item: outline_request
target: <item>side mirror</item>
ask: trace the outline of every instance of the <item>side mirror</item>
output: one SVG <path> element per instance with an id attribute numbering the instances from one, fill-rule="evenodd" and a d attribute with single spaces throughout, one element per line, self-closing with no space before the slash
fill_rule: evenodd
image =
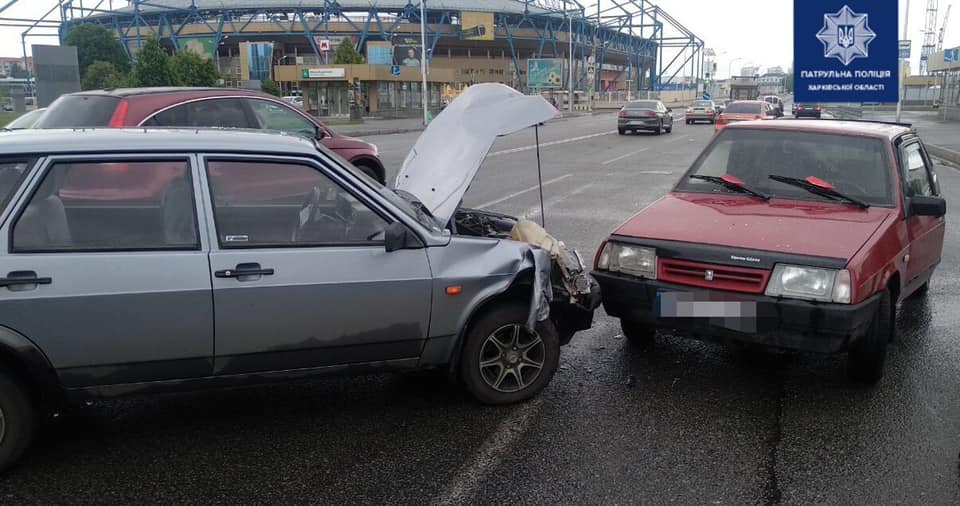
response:
<path id="1" fill-rule="evenodd" d="M 911 216 L 919 216 L 942 217 L 946 214 L 946 201 L 938 197 L 920 196 L 910 197 L 909 210 Z"/>
<path id="2" fill-rule="evenodd" d="M 393 222 L 385 228 L 384 237 L 385 248 L 387 253 L 405 249 L 422 249 L 424 246 L 420 239 L 402 223 L 398 222 Z"/>
<path id="3" fill-rule="evenodd" d="M 326 131 L 322 128 L 318 126 L 317 128 L 316 126 L 315 136 L 316 140 L 322 140 L 326 138 L 327 136 Z"/>

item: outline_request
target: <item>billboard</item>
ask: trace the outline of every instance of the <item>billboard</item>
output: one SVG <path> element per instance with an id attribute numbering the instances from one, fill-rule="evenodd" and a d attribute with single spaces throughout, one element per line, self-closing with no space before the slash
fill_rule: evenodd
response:
<path id="1" fill-rule="evenodd" d="M 34 73 L 36 88 L 36 104 L 38 108 L 47 107 L 62 94 L 77 92 L 81 90 L 77 48 L 72 46 L 32 45 L 32 52 L 34 63 Z"/>
<path id="2" fill-rule="evenodd" d="M 245 42 L 241 44 L 240 54 L 241 62 L 241 79 L 244 81 L 265 81 L 270 79 L 274 44 L 271 42 Z"/>
<path id="3" fill-rule="evenodd" d="M 422 55 L 421 46 L 421 39 L 417 36 L 396 36 L 393 40 L 393 64 L 404 67 L 420 67 Z"/>
<path id="4" fill-rule="evenodd" d="M 461 11 L 461 38 L 465 40 L 480 40 L 491 41 L 495 40 L 495 30 L 494 17 L 493 13 L 488 13 Z"/>
<path id="5" fill-rule="evenodd" d="M 530 88 L 541 89 L 548 88 L 561 88 L 563 84 L 563 59 L 530 59 L 527 63 L 527 86 Z"/>
<path id="6" fill-rule="evenodd" d="M 182 49 L 197 55 L 205 59 L 213 59 L 216 52 L 217 40 L 213 37 L 180 37 L 179 43 Z"/>
<path id="7" fill-rule="evenodd" d="M 897 102 L 899 97 L 899 77 L 898 0 L 808 0 L 794 2 L 795 101 L 812 103 Z"/>
<path id="8" fill-rule="evenodd" d="M 366 60 L 369 65 L 393 65 L 393 47 L 391 42 L 372 41 L 367 43 L 366 52 Z"/>

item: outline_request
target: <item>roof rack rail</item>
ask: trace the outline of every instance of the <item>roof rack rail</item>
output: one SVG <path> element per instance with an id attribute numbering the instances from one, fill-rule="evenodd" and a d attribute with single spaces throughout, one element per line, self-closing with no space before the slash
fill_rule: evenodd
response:
<path id="1" fill-rule="evenodd" d="M 892 121 L 865 119 L 855 119 L 833 118 L 819 118 L 818 121 L 837 121 L 852 122 L 867 123 L 884 124 L 896 126 L 900 126 L 913 129 L 914 128 L 912 123 L 908 123 Z M 801 121 L 799 118 L 781 118 L 781 120 L 785 119 Z"/>

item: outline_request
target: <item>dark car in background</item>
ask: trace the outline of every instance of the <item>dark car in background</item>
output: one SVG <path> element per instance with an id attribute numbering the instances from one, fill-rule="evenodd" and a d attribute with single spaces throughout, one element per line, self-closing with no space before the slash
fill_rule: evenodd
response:
<path id="1" fill-rule="evenodd" d="M 118 128 L 142 126 L 147 127 L 213 127 L 280 131 L 315 139 L 379 182 L 384 183 L 387 177 L 376 146 L 363 140 L 340 135 L 293 104 L 264 93 L 248 90 L 213 88 L 140 88 L 91 91 L 63 95 L 50 105 L 47 112 L 34 127 L 46 129 L 57 128 L 100 127 Z"/>
<path id="2" fill-rule="evenodd" d="M 660 100 L 640 100 L 626 103 L 618 114 L 618 131 L 619 135 L 625 135 L 629 132 L 644 131 L 652 131 L 656 136 L 664 132 L 671 133 L 673 129 L 673 121 L 672 108 L 666 107 Z"/>
<path id="3" fill-rule="evenodd" d="M 795 104 L 793 113 L 795 118 L 799 118 L 806 117 L 820 119 L 822 112 L 822 107 L 818 104 Z"/>

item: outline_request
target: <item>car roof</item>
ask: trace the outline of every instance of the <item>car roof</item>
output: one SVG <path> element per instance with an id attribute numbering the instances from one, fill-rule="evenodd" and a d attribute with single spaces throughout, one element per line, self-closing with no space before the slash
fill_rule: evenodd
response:
<path id="1" fill-rule="evenodd" d="M 6 155 L 44 155 L 67 154 L 128 153 L 176 152 L 180 153 L 201 152 L 272 153 L 300 156 L 317 156 L 317 144 L 303 137 L 277 132 L 230 129 L 195 129 L 129 128 L 125 129 L 30 129 L 0 133 L 0 151 Z"/>
<path id="2" fill-rule="evenodd" d="M 154 87 L 150 88 L 124 88 L 93 90 L 74 93 L 72 95 L 132 97 L 133 96 L 167 94 L 193 94 L 197 93 L 208 94 L 237 95 L 264 96 L 270 96 L 266 94 L 255 90 L 228 88 L 203 87 Z"/>
<path id="3" fill-rule="evenodd" d="M 827 133 L 829 134 L 863 136 L 888 139 L 892 139 L 912 131 L 911 127 L 905 125 L 877 122 L 833 120 L 803 120 L 782 119 L 773 121 L 756 121 L 733 123 L 726 127 L 733 129 L 757 129 L 799 132 Z"/>

